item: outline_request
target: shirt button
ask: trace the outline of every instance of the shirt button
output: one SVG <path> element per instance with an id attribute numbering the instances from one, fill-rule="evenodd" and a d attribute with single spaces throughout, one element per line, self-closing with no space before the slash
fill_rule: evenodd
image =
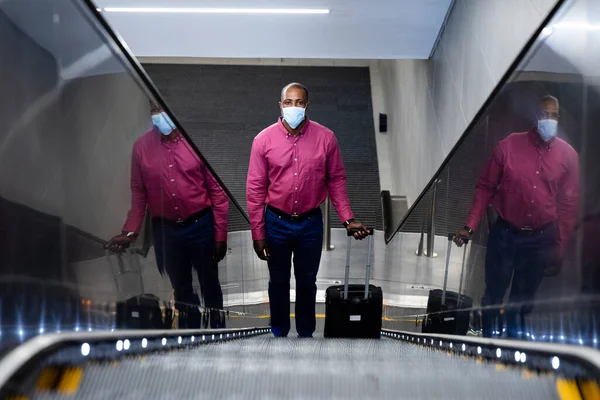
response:
<path id="1" fill-rule="evenodd" d="M 173 193 L 172 195 L 173 197 L 177 195 Z"/>
<path id="2" fill-rule="evenodd" d="M 295 176 L 297 176 L 297 173 L 294 173 Z"/>
<path id="3" fill-rule="evenodd" d="M 531 200 L 532 205 L 534 202 L 534 200 Z"/>
<path id="4" fill-rule="evenodd" d="M 295 191 L 296 190 L 299 188 L 295 187 Z"/>
<path id="5" fill-rule="evenodd" d="M 296 146 L 296 143 L 294 143 L 294 146 Z"/>
<path id="6" fill-rule="evenodd" d="M 541 172 L 537 171 L 536 170 L 536 174 L 539 174 Z"/>
<path id="7" fill-rule="evenodd" d="M 296 205 L 298 202 L 299 201 L 295 201 Z"/>
<path id="8" fill-rule="evenodd" d="M 294 158 L 294 161 L 297 161 L 297 158 Z"/>
<path id="9" fill-rule="evenodd" d="M 174 182 L 174 179 L 171 179 L 171 182 Z"/>
<path id="10" fill-rule="evenodd" d="M 175 210 L 178 210 L 178 207 L 174 207 Z"/>
<path id="11" fill-rule="evenodd" d="M 532 214 L 527 214 L 528 217 L 532 217 Z"/>
<path id="12" fill-rule="evenodd" d="M 174 165 L 169 165 L 170 168 L 174 167 L 172 166 Z"/>
<path id="13" fill-rule="evenodd" d="M 535 189 L 538 187 L 535 185 L 532 187 Z"/>

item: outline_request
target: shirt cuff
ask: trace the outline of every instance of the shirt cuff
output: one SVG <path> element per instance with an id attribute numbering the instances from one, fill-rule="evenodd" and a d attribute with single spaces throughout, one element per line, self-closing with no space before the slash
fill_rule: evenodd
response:
<path id="1" fill-rule="evenodd" d="M 139 234 L 140 228 L 140 223 L 133 222 L 131 221 L 127 221 L 124 225 L 122 229 L 122 232 L 133 232 L 137 234 Z"/>
<path id="2" fill-rule="evenodd" d="M 226 231 L 215 230 L 215 241 L 218 242 L 226 242 L 228 238 L 228 232 Z"/>
<path id="3" fill-rule="evenodd" d="M 350 211 L 348 212 L 343 214 L 338 217 L 340 217 L 340 221 L 342 224 L 347 221 L 355 218 L 352 212 Z"/>
<path id="4" fill-rule="evenodd" d="M 252 239 L 255 240 L 264 240 L 266 237 L 266 230 L 264 229 L 258 228 L 260 229 L 252 229 Z"/>
<path id="5" fill-rule="evenodd" d="M 466 222 L 465 225 L 474 231 L 476 231 L 478 226 L 479 222 L 476 218 L 472 217 L 469 217 Z"/>

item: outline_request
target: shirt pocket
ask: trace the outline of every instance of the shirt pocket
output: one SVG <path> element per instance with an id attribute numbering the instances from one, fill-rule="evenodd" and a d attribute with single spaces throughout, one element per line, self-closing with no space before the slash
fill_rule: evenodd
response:
<path id="1" fill-rule="evenodd" d="M 307 162 L 304 173 L 305 177 L 305 180 L 317 182 L 324 182 L 326 177 L 326 163 L 325 159 L 312 159 Z"/>

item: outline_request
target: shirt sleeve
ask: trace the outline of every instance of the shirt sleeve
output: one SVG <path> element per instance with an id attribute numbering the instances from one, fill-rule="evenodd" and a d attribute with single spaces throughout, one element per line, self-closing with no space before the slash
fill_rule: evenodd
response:
<path id="1" fill-rule="evenodd" d="M 573 233 L 576 224 L 579 196 L 579 162 L 577 153 L 573 152 L 573 156 L 569 158 L 567 166 L 567 171 L 561 182 L 557 199 L 557 213 L 558 231 L 559 235 L 558 239 L 558 243 L 560 254 L 563 255 L 569 240 Z"/>
<path id="2" fill-rule="evenodd" d="M 140 164 L 135 145 L 132 152 L 131 173 L 131 179 L 130 183 L 131 191 L 131 207 L 128 213 L 127 219 L 122 229 L 125 232 L 132 232 L 139 233 L 144 219 L 147 205 L 147 193 Z"/>
<path id="3" fill-rule="evenodd" d="M 476 230 L 483 215 L 487 207 L 496 193 L 499 184 L 502 176 L 504 158 L 503 143 L 501 142 L 496 147 L 491 157 L 481 174 L 476 185 L 476 189 L 474 198 L 466 223 L 469 228 Z"/>
<path id="4" fill-rule="evenodd" d="M 337 139 L 332 134 L 326 165 L 327 170 L 326 183 L 329 195 L 342 223 L 350 219 L 354 218 L 351 208 L 347 192 L 346 181 L 346 175 Z"/>
<path id="5" fill-rule="evenodd" d="M 263 142 L 256 137 L 252 146 L 248 171 L 246 190 L 246 196 L 253 240 L 261 240 L 265 239 L 266 235 L 264 216 L 264 208 L 269 186 L 268 175 L 268 162 L 265 156 Z"/>
<path id="6" fill-rule="evenodd" d="M 217 181 L 212 175 L 210 171 L 203 165 L 202 167 L 205 178 L 205 184 L 211 202 L 211 206 L 214 218 L 215 241 L 226 242 L 228 237 L 228 218 L 229 200 L 225 192 Z"/>

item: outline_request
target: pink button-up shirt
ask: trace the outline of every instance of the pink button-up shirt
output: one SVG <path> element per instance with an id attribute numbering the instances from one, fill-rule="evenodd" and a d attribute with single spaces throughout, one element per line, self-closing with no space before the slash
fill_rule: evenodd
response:
<path id="1" fill-rule="evenodd" d="M 131 174 L 132 206 L 122 231 L 129 232 L 139 232 L 147 207 L 152 217 L 161 217 L 173 221 L 182 220 L 208 207 L 212 207 L 214 217 L 215 241 L 227 241 L 227 223 L 229 202 L 225 193 L 184 138 L 180 136 L 170 142 L 165 139 L 155 127 L 140 137 L 133 146 Z"/>
<path id="2" fill-rule="evenodd" d="M 304 213 L 319 206 L 326 198 L 328 193 L 342 223 L 353 217 L 346 189 L 346 176 L 337 140 L 331 130 L 315 122 L 307 120 L 299 135 L 295 137 L 286 130 L 280 117 L 278 122 L 265 129 L 255 137 L 251 152 L 247 182 L 247 201 L 253 240 L 265 239 L 264 206 L 267 204 L 291 215 Z"/>
<path id="3" fill-rule="evenodd" d="M 563 251 L 573 231 L 577 215 L 579 189 L 578 156 L 575 150 L 564 140 L 556 138 L 549 143 L 544 143 L 535 129 L 525 132 L 512 134 L 498 143 L 493 154 L 477 182 L 475 197 L 466 224 L 470 229 L 476 229 L 487 205 L 491 203 L 502 218 L 517 227 L 539 228 L 556 220 L 559 230 L 559 248 Z"/>

